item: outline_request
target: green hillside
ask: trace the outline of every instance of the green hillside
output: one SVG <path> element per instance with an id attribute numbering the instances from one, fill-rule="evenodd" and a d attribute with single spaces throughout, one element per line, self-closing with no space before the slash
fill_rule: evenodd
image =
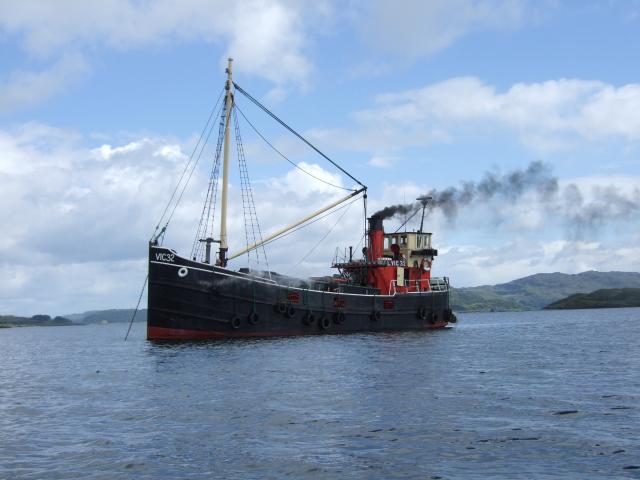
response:
<path id="1" fill-rule="evenodd" d="M 507 311 L 536 310 L 546 308 L 594 308 L 616 306 L 640 306 L 637 301 L 640 289 L 640 273 L 632 272 L 603 272 L 590 271 L 577 274 L 545 273 L 533 275 L 502 284 L 452 289 L 451 301 L 453 309 L 459 312 L 470 311 Z M 111 309 L 72 314 L 52 318 L 46 315 L 36 315 L 32 317 L 0 316 L 0 327 L 27 325 L 60 325 L 129 322 L 134 309 Z M 139 322 L 146 321 L 147 309 L 140 309 L 134 321 Z M 591 294 L 580 296 L 575 294 Z"/>
<path id="2" fill-rule="evenodd" d="M 455 311 L 493 311 L 534 310 L 541 309 L 554 302 L 577 293 L 588 293 L 603 289 L 640 288 L 640 273 L 632 272 L 604 272 L 589 271 L 578 274 L 544 273 L 533 275 L 502 284 L 453 289 L 452 298 L 452 304 Z"/>
<path id="3" fill-rule="evenodd" d="M 35 315 L 31 317 L 23 317 L 11 315 L 0 315 L 0 328 L 4 328 L 22 326 L 60 326 L 73 325 L 73 322 L 67 318 L 58 316 L 53 318 L 48 315 Z"/>
<path id="4" fill-rule="evenodd" d="M 552 303 L 546 306 L 545 309 L 576 309 L 599 308 L 639 307 L 640 307 L 640 288 L 623 288 L 621 289 L 601 289 L 587 294 L 581 293 L 572 295 L 568 297 Z"/>
<path id="5" fill-rule="evenodd" d="M 107 323 L 130 322 L 134 311 L 133 309 L 108 309 L 110 310 L 92 311 L 86 312 L 82 314 L 76 314 L 70 315 L 77 323 L 90 324 L 107 322 Z M 135 319 L 136 322 L 146 321 L 147 311 L 146 309 L 140 309 L 137 313 Z"/>
<path id="6" fill-rule="evenodd" d="M 0 328 L 4 328 L 22 326 L 54 326 L 77 325 L 104 323 L 130 322 L 134 309 L 110 309 L 108 310 L 95 310 L 82 313 L 59 316 L 53 318 L 48 315 L 35 315 L 31 317 L 24 317 L 12 315 L 0 315 Z M 147 309 L 140 309 L 136 315 L 135 322 L 145 322 L 147 315 Z"/>

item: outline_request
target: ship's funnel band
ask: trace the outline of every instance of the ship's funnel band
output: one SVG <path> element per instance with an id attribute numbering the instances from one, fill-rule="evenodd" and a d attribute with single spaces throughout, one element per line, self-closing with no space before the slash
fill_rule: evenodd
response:
<path id="1" fill-rule="evenodd" d="M 384 233 L 383 218 L 379 216 L 373 216 L 368 219 L 369 223 L 369 233 L 368 231 L 369 241 L 368 260 L 374 262 L 383 255 Z"/>
<path id="2" fill-rule="evenodd" d="M 369 223 L 369 230 L 372 231 L 383 231 L 383 218 L 380 216 L 373 216 L 368 219 Z"/>

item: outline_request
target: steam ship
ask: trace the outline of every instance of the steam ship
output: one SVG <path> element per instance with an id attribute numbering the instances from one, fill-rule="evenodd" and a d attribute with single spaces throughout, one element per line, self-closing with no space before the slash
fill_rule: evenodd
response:
<path id="1" fill-rule="evenodd" d="M 232 59 L 229 59 L 226 82 L 219 101 L 224 98 L 218 115 L 209 118 L 219 118 L 218 140 L 205 204 L 191 254 L 185 257 L 162 244 L 171 218 L 186 186 L 179 183 L 149 243 L 147 339 L 152 340 L 180 340 L 307 335 L 440 329 L 457 320 L 449 302 L 449 279 L 431 277 L 431 268 L 438 251 L 432 247 L 431 233 L 423 231 L 425 211 L 429 198 L 421 197 L 414 215 L 422 211 L 421 227 L 415 231 L 399 230 L 387 234 L 384 229 L 385 212 L 379 212 L 369 217 L 364 228 L 362 256 L 355 259 L 353 247 L 341 257 L 335 256 L 332 266 L 339 273 L 303 279 L 279 274 L 269 270 L 246 267 L 234 270 L 227 265 L 229 261 L 262 250 L 267 267 L 264 245 L 339 209 L 346 203 L 362 199 L 366 217 L 367 187 L 319 150 L 234 82 L 232 76 Z M 300 220 L 263 238 L 258 223 L 235 111 L 239 109 L 234 97 L 238 91 L 357 184 L 349 194 Z M 228 254 L 227 215 L 230 139 L 233 122 L 235 127 L 246 232 L 246 246 L 237 252 Z M 213 218 L 215 214 L 220 172 L 222 162 L 219 238 L 213 239 Z M 182 175 L 188 180 L 190 168 L 189 163 Z M 213 259 L 212 244 L 220 244 Z"/>

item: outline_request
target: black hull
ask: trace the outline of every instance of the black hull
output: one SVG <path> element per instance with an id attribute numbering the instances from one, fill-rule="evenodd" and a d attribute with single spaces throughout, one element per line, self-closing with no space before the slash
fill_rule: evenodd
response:
<path id="1" fill-rule="evenodd" d="M 302 284 L 298 286 L 286 285 L 254 276 L 187 260 L 167 248 L 151 246 L 150 250 L 149 271 L 147 338 L 151 340 L 163 340 L 310 335 L 433 329 L 442 328 L 456 319 L 449 308 L 449 290 L 390 295 L 359 294 L 316 290 Z"/>

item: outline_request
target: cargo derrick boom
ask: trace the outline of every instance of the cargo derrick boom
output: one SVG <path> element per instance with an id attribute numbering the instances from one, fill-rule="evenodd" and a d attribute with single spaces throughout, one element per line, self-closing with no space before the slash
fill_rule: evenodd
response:
<path id="1" fill-rule="evenodd" d="M 334 262 L 332 267 L 336 268 L 353 284 L 375 288 L 383 295 L 392 295 L 398 293 L 423 292 L 431 290 L 431 266 L 437 251 L 431 247 L 431 233 L 415 232 L 406 232 L 384 233 L 383 218 L 374 216 L 368 219 L 369 225 L 368 233 L 369 247 L 363 249 L 364 256 L 363 260 L 355 261 L 351 258 L 345 262 Z"/>

